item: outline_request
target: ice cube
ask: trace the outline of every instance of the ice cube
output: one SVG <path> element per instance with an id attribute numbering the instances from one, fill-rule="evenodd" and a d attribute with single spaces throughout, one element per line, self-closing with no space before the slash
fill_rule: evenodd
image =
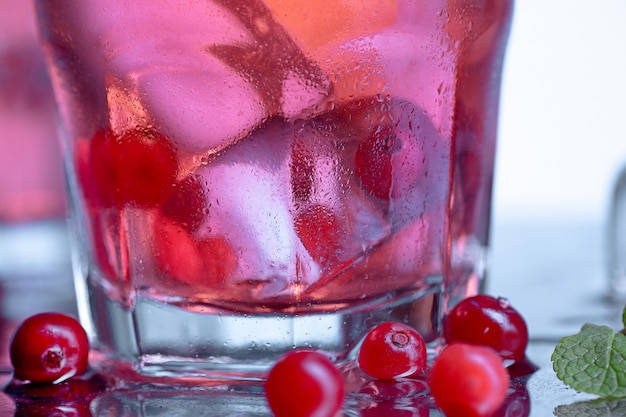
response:
<path id="1" fill-rule="evenodd" d="M 124 124 L 152 124 L 168 136 L 182 151 L 195 152 L 219 149 L 243 137 L 266 117 L 262 101 L 254 87 L 208 51 L 213 44 L 228 45 L 250 42 L 252 38 L 239 19 L 212 2 L 193 2 L 183 7 L 174 2 L 159 2 L 141 1 L 131 7 L 114 0 L 105 9 L 88 1 L 76 8 L 76 21 L 91 22 L 82 39 L 76 42 L 75 46 L 96 79 L 106 83 L 107 95 L 113 126 Z"/>
<path id="2" fill-rule="evenodd" d="M 292 139 L 288 123 L 273 120 L 236 145 L 225 150 L 197 172 L 205 189 L 208 214 L 197 232 L 198 237 L 217 235 L 225 237 L 238 255 L 238 269 L 230 279 L 229 284 L 252 287 L 256 286 L 257 295 L 265 297 L 291 294 L 295 286 L 307 286 L 316 279 L 317 267 L 303 247 L 294 230 L 288 160 L 289 145 Z"/>
<path id="3" fill-rule="evenodd" d="M 249 82 L 257 91 L 261 97 L 268 115 L 280 115 L 289 119 L 295 119 L 299 117 L 306 117 L 319 111 L 330 98 L 333 87 L 326 74 L 322 72 L 317 62 L 311 59 L 293 39 L 293 34 L 289 33 L 263 1 L 251 0 L 234 4 L 223 0 L 214 0 L 224 7 L 231 10 L 248 30 L 253 41 L 233 45 L 215 44 L 208 49 L 213 54 Z"/>
<path id="4" fill-rule="evenodd" d="M 292 187 L 297 219 L 301 220 L 299 235 L 302 241 L 310 243 L 306 247 L 313 255 L 314 260 L 322 267 L 323 273 L 327 273 L 341 264 L 360 256 L 369 247 L 373 246 L 388 233 L 389 226 L 384 216 L 385 207 L 372 200 L 353 179 L 354 175 L 350 160 L 346 160 L 345 144 L 334 135 L 334 124 L 324 124 L 319 120 L 311 120 L 295 131 L 290 163 Z M 319 245 L 335 248 L 336 253 L 331 256 L 323 251 L 323 260 L 313 254 L 320 251 Z M 326 235 L 328 242 L 322 242 Z M 326 117 L 321 120 L 334 120 Z M 319 244 L 310 244 L 319 240 Z M 329 228 L 336 229 L 331 232 Z"/>

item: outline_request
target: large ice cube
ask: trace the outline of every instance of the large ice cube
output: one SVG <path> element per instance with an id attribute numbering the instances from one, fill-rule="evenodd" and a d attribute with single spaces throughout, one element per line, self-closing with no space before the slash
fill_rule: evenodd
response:
<path id="1" fill-rule="evenodd" d="M 288 160 L 289 145 L 292 139 L 289 125 L 283 121 L 273 120 L 236 145 L 222 152 L 197 172 L 205 189 L 208 214 L 197 232 L 198 237 L 217 235 L 225 237 L 238 255 L 238 268 L 231 278 L 229 284 L 255 289 L 257 296 L 266 297 L 292 294 L 295 287 L 308 285 L 316 279 L 317 267 L 303 247 L 294 230 Z"/>

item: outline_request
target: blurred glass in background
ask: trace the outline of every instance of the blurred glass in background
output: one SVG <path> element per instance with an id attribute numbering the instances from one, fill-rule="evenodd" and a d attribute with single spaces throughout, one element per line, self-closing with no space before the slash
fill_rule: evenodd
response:
<path id="1" fill-rule="evenodd" d="M 0 335 L 5 339 L 14 322 L 36 312 L 50 310 L 71 312 L 75 311 L 65 218 L 65 198 L 61 156 L 57 136 L 55 104 L 35 28 L 33 4 L 27 0 L 0 0 L 0 314 Z M 6 343 L 0 343 L 0 368 L 6 368 Z"/>
<path id="2" fill-rule="evenodd" d="M 36 35 L 31 2 L 22 0 L 0 0 L 0 105 L 0 222 L 10 223 L 63 217 L 65 208 L 62 169 L 59 146 L 56 137 L 56 120 L 54 102 Z"/>
<path id="3" fill-rule="evenodd" d="M 608 298 L 612 301 L 619 304 L 626 302 L 626 165 L 617 173 L 612 189 L 607 226 L 607 269 L 609 286 L 608 287 Z"/>

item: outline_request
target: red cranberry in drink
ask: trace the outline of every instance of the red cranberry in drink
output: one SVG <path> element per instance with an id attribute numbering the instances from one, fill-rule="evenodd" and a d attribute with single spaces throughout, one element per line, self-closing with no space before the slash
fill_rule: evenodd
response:
<path id="1" fill-rule="evenodd" d="M 325 266 L 337 260 L 339 256 L 340 242 L 342 235 L 341 226 L 339 220 L 329 207 L 321 205 L 315 204 L 308 207 L 298 214 L 295 220 L 295 229 L 302 243 L 314 259 L 321 264 Z"/>
<path id="2" fill-rule="evenodd" d="M 160 270 L 168 276 L 182 283 L 207 288 L 222 285 L 237 267 L 237 257 L 231 245 L 221 236 L 214 236 L 197 239 L 185 228 L 167 219 L 158 219 L 154 229 L 155 256 Z"/>
<path id="3" fill-rule="evenodd" d="M 177 157 L 174 148 L 162 134 L 155 130 L 147 128 L 136 128 L 118 134 L 110 130 L 98 131 L 92 139 L 90 153 L 90 165 L 95 185 L 104 205 L 121 207 L 128 204 L 140 207 L 154 207 L 164 202 L 170 194 L 177 175 Z"/>
<path id="4" fill-rule="evenodd" d="M 174 184 L 172 193 L 162 206 L 162 211 L 164 215 L 173 220 L 192 233 L 198 229 L 205 216 L 205 208 L 206 204 L 204 191 L 197 177 L 193 176 L 188 176 Z"/>

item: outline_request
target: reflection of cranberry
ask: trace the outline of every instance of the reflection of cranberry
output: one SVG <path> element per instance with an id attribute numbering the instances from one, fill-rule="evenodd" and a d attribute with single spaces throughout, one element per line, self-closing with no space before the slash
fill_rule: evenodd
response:
<path id="1" fill-rule="evenodd" d="M 507 370 L 511 379 L 519 379 L 528 377 L 540 368 L 527 358 L 524 358 L 523 360 L 515 363 L 507 367 Z"/>
<path id="2" fill-rule="evenodd" d="M 360 410 L 360 417 L 428 417 L 430 414 L 430 409 L 425 397 L 422 398 L 415 398 L 408 400 L 390 400 L 379 402 L 369 407 Z"/>
<path id="3" fill-rule="evenodd" d="M 530 415 L 531 403 L 529 394 L 526 383 L 526 378 L 518 378 L 511 383 L 511 387 L 501 407 L 494 413 L 493 417 L 527 417 Z"/>
<path id="4" fill-rule="evenodd" d="M 19 404 L 14 417 L 91 417 L 90 405 L 89 402 L 80 402 L 82 403 L 68 404 L 55 404 L 41 403 Z"/>
<path id="5" fill-rule="evenodd" d="M 81 401 L 95 397 L 98 393 L 106 389 L 108 384 L 105 378 L 98 374 L 87 373 L 81 377 L 75 377 L 57 384 L 39 383 L 23 383 L 14 379 L 6 388 L 5 391 L 17 399 L 19 403 L 30 402 L 56 402 L 61 403 Z"/>
<path id="6" fill-rule="evenodd" d="M 427 391 L 427 385 L 426 381 L 418 379 L 400 379 L 398 380 L 372 380 L 364 383 L 359 389 L 359 393 L 367 395 L 378 402 L 382 402 L 402 398 L 417 396 L 423 396 Z"/>
<path id="7" fill-rule="evenodd" d="M 6 393 L 13 397 L 17 407 L 15 416 L 28 417 L 91 417 L 90 408 L 90 402 L 100 393 L 107 389 L 108 384 L 106 379 L 98 374 L 87 373 L 80 377 L 76 377 L 58 384 L 45 384 L 23 383 L 14 379 L 5 389 Z"/>

